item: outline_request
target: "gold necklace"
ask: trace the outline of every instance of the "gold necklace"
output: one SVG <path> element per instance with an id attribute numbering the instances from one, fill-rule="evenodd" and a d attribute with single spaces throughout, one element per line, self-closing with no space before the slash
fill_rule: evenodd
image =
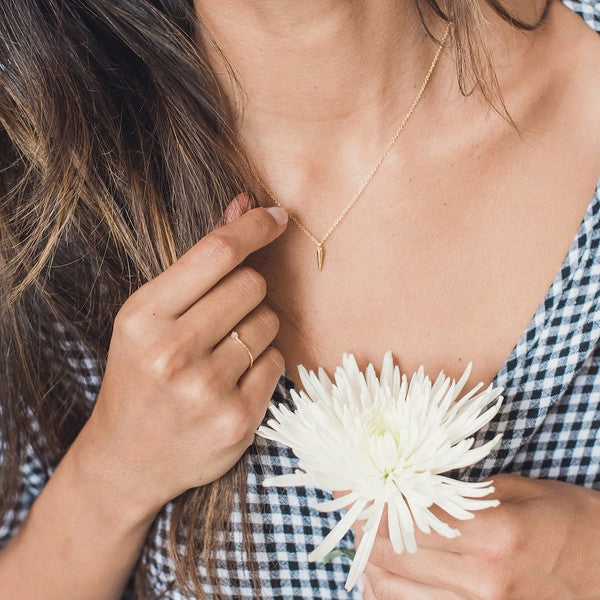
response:
<path id="1" fill-rule="evenodd" d="M 448 25 L 419 91 L 402 121 L 398 129 L 364 182 L 352 199 L 320 240 L 309 231 L 274 195 L 268 187 L 258 175 L 250 163 L 226 132 L 226 136 L 236 152 L 244 161 L 263 190 L 275 203 L 286 211 L 289 217 L 317 246 L 317 266 L 319 271 L 321 271 L 324 259 L 324 243 L 335 228 L 340 222 L 363 192 L 379 168 L 403 129 L 420 99 L 425 89 L 437 62 L 442 49 L 450 29 L 450 25 Z"/>

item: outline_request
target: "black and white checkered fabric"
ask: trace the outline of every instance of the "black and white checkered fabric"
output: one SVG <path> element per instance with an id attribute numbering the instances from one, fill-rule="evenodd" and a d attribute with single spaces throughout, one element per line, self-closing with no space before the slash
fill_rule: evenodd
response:
<path id="1" fill-rule="evenodd" d="M 489 426 L 478 434 L 479 443 L 502 431 L 503 440 L 499 448 L 478 464 L 454 474 L 469 479 L 486 478 L 504 470 L 528 476 L 559 479 L 600 490 L 600 183 L 599 179 L 596 190 L 562 265 L 531 321 L 493 381 L 494 386 L 503 386 L 505 400 L 501 411 Z M 308 505 L 330 498 L 329 494 L 310 488 L 264 488 L 259 484 L 265 476 L 294 472 L 296 460 L 290 450 L 258 436 L 248 455 L 248 511 L 253 530 L 262 589 L 260 597 L 266 599 L 350 599 L 363 597 L 359 587 L 348 593 L 343 588 L 349 569 L 349 561 L 339 558 L 326 565 L 307 562 L 308 553 L 324 538 L 340 517 L 340 513 L 321 514 Z M 159 515 L 156 536 L 147 540 L 142 552 L 155 598 L 174 600 L 193 600 L 179 592 L 174 583 L 174 568 L 168 557 L 166 538 L 171 510 L 170 502 Z M 30 449 L 28 460 L 22 467 L 23 489 L 19 505 L 0 522 L 0 547 L 15 533 L 46 481 L 41 464 Z M 245 557 L 236 550 L 237 569 L 230 573 L 224 566 L 225 555 L 221 552 L 219 572 L 226 598 L 253 598 Z M 97 367 L 73 347 L 72 369 L 88 386 L 90 403 L 95 400 L 100 383 Z M 582 16 L 590 26 L 600 32 L 600 2 L 578 2 L 563 0 L 564 4 Z M 291 381 L 283 374 L 274 395 L 274 402 L 290 402 Z M 237 549 L 241 548 L 241 528 L 238 496 L 237 508 L 231 515 Z M 350 532 L 341 545 L 353 549 L 353 540 Z M 208 585 L 204 588 L 208 598 L 214 597 Z M 205 573 L 203 565 L 197 566 L 201 575 Z"/>

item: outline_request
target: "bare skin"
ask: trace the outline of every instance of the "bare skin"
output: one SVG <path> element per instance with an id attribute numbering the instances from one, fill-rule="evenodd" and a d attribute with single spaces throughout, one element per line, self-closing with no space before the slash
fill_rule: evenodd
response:
<path id="1" fill-rule="evenodd" d="M 296 377 L 295 365 L 335 367 L 344 351 L 354 351 L 363 366 L 391 348 L 405 371 L 423 362 L 434 372 L 443 367 L 452 376 L 459 375 L 467 359 L 474 359 L 473 381 L 490 379 L 505 358 L 552 280 L 589 202 L 598 173 L 598 112 L 593 83 L 598 81 L 598 43 L 593 33 L 563 6 L 555 6 L 549 27 L 533 35 L 508 34 L 499 24 L 492 45 L 497 59 L 510 39 L 514 44 L 499 75 L 511 115 L 532 132 L 526 146 L 477 100 L 458 96 L 450 56 L 443 57 L 422 102 L 375 180 L 329 240 L 324 270 L 318 274 L 310 240 L 292 226 L 275 232 L 260 210 L 241 217 L 254 226 L 232 228 L 234 248 L 242 240 L 248 252 L 258 251 L 248 260 L 263 276 L 238 280 L 238 286 L 225 286 L 227 269 L 208 251 L 215 279 L 184 290 L 190 303 L 180 307 L 182 289 L 209 257 L 177 269 L 129 302 L 116 325 L 107 372 L 93 416 L 37 500 L 22 531 L 0 554 L 0 587 L 10 598 L 116 599 L 137 556 L 147 528 L 160 506 L 184 490 L 220 476 L 240 457 L 264 411 L 285 360 L 290 376 Z M 197 0 L 198 11 L 234 60 L 250 99 L 240 131 L 265 168 L 271 189 L 316 233 L 323 231 L 341 211 L 381 152 L 410 103 L 433 54 L 406 0 L 229 2 Z M 201 322 L 217 323 L 224 333 L 244 317 L 231 318 L 245 297 L 262 304 L 262 288 L 279 307 L 281 328 L 269 311 L 240 333 L 258 357 L 242 399 L 241 388 L 247 355 L 231 341 L 226 354 L 214 331 L 202 341 L 178 334 Z M 197 474 L 197 448 L 208 434 L 220 443 L 204 473 Z M 176 324 L 198 298 L 207 296 L 215 285 L 223 292 L 203 303 L 204 311 Z M 283 317 L 289 312 L 308 338 L 305 345 Z M 246 257 L 236 252 L 225 260 L 231 271 Z M 204 388 L 203 403 L 190 402 L 190 393 Z M 141 360 L 140 346 L 152 351 L 153 361 Z M 228 307 L 219 320 L 209 307 Z M 264 349 L 273 338 L 280 352 Z M 597 517 L 585 514 L 593 532 Z M 126 416 L 136 436 L 120 420 Z M 259 250 L 270 242 L 271 252 Z"/>
<path id="2" fill-rule="evenodd" d="M 317 272 L 315 244 L 293 224 L 252 263 L 268 279 L 268 299 L 280 308 L 281 327 L 275 342 L 285 357 L 287 372 L 298 387 L 297 364 L 334 370 L 344 351 L 353 351 L 361 367 L 379 363 L 388 348 L 405 371 L 414 371 L 422 362 L 428 370 L 458 377 L 470 359 L 475 362 L 468 385 L 491 380 L 505 361 L 554 279 L 592 198 L 600 172 L 600 105 L 597 101 L 600 76 L 600 39 L 580 18 L 558 2 L 553 4 L 547 27 L 534 33 L 518 33 L 494 19 L 493 51 L 507 107 L 518 124 L 527 130 L 522 139 L 478 98 L 460 96 L 450 55 L 443 54 L 419 105 L 373 181 L 326 242 L 323 271 Z M 337 2 L 302 3 L 299 16 L 284 2 L 235 3 L 240 19 L 226 19 L 228 3 L 199 1 L 199 11 L 239 72 L 248 100 L 238 131 L 256 157 L 259 173 L 274 193 L 318 238 L 325 233 L 358 189 L 403 118 L 435 53 L 431 41 L 412 46 L 418 25 L 408 2 L 393 0 L 348 16 Z M 360 40 L 376 27 L 378 34 L 365 49 Z M 323 33 L 325 17 L 336 23 Z M 267 196 L 260 203 L 274 204 Z"/>

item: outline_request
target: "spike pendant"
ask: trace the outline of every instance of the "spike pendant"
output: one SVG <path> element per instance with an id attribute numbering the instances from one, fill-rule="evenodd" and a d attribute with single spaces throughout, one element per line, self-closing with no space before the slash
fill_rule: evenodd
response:
<path id="1" fill-rule="evenodd" d="M 321 271 L 324 257 L 324 249 L 322 245 L 323 244 L 317 244 L 317 262 L 318 270 Z"/>

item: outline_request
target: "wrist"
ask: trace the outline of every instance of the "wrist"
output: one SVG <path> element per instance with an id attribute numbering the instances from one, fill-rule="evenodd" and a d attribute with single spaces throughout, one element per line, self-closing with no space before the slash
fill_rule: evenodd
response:
<path id="1" fill-rule="evenodd" d="M 94 509 L 99 518 L 111 527 L 119 526 L 125 530 L 135 532 L 141 529 L 148 528 L 162 507 L 159 501 L 152 502 L 151 498 L 136 486 L 136 478 L 130 475 L 127 468 L 120 464 L 117 453 L 106 447 L 104 440 L 98 438 L 88 423 L 82 430 L 65 455 L 59 466 L 70 481 L 70 485 L 75 488 L 86 505 Z"/>

